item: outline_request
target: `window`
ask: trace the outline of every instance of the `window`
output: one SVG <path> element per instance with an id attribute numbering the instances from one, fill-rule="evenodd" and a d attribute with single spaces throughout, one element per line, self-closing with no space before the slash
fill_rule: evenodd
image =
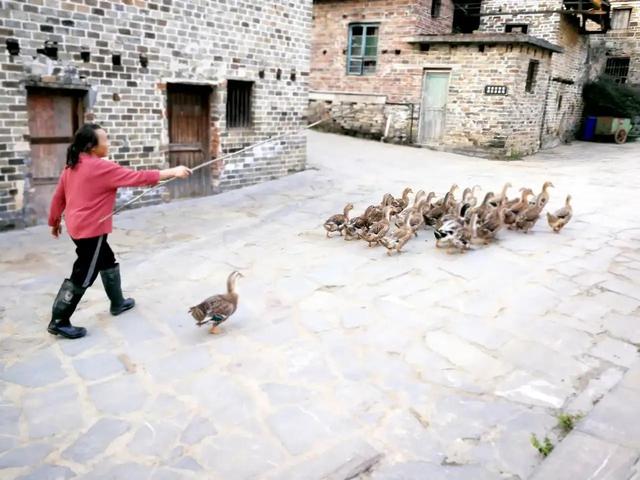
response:
<path id="1" fill-rule="evenodd" d="M 440 16 L 441 7 L 442 1 L 440 0 L 432 0 L 431 11 L 431 17 L 436 18 Z"/>
<path id="2" fill-rule="evenodd" d="M 352 75 L 366 75 L 375 73 L 377 61 L 378 37 L 379 25 L 375 24 L 354 24 L 349 26 L 349 49 L 347 74 Z"/>
<path id="3" fill-rule="evenodd" d="M 535 88 L 536 80 L 539 64 L 538 60 L 530 60 L 528 68 L 525 91 L 529 93 L 533 93 Z"/>
<path id="4" fill-rule="evenodd" d="M 612 13 L 611 26 L 612 30 L 620 30 L 627 29 L 629 25 L 631 14 L 632 8 L 620 8 L 618 9 L 614 9 Z"/>
<path id="5" fill-rule="evenodd" d="M 506 24 L 505 27 L 505 32 L 508 33 L 522 33 L 526 34 L 528 31 L 528 24 Z"/>
<path id="6" fill-rule="evenodd" d="M 228 80 L 227 85 L 226 120 L 227 128 L 239 128 L 251 126 L 252 116 L 252 92 L 253 82 L 232 80 Z"/>
<path id="7" fill-rule="evenodd" d="M 605 69 L 605 74 L 609 76 L 614 79 L 618 83 L 626 83 L 629 72 L 629 66 L 630 60 L 627 56 L 626 58 L 608 58 Z"/>

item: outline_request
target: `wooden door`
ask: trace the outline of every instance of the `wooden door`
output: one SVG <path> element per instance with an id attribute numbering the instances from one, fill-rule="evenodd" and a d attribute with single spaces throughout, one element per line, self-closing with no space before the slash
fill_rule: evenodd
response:
<path id="1" fill-rule="evenodd" d="M 437 142 L 442 138 L 445 129 L 447 96 L 449 81 L 449 72 L 437 71 L 425 71 L 423 79 L 423 86 L 419 132 L 419 142 L 424 144 Z"/>
<path id="2" fill-rule="evenodd" d="M 168 88 L 169 162 L 172 167 L 182 165 L 192 168 L 210 159 L 209 149 L 210 135 L 210 105 L 211 88 L 201 86 L 170 84 Z M 193 174 L 189 179 L 172 181 L 168 186 L 173 198 L 182 197 L 191 197 L 211 194 L 213 190 L 212 186 L 211 169 L 204 167 Z"/>
<path id="3" fill-rule="evenodd" d="M 27 96 L 28 123 L 30 139 L 32 187 L 28 195 L 27 214 L 30 223 L 42 223 L 46 222 L 51 199 L 61 173 L 66 163 L 66 151 L 82 121 L 83 116 L 82 99 L 84 92 L 74 91 L 43 90 L 29 90 Z"/>

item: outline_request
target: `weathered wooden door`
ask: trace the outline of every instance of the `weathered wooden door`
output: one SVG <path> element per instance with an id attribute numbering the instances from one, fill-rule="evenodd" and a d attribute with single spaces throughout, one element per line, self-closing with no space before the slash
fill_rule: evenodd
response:
<path id="1" fill-rule="evenodd" d="M 72 142 L 74 133 L 79 127 L 83 119 L 82 99 L 83 91 L 67 91 L 40 89 L 36 90 L 29 89 L 27 97 L 28 123 L 30 138 L 31 164 L 31 188 L 28 195 L 27 216 L 29 223 L 42 223 L 46 222 L 51 199 L 61 173 L 65 165 L 67 147 Z"/>
<path id="2" fill-rule="evenodd" d="M 423 86 L 421 108 L 419 132 L 419 143 L 431 143 L 439 141 L 442 137 L 445 129 L 447 96 L 449 81 L 449 72 L 439 71 L 425 71 L 423 79 Z"/>
<path id="3" fill-rule="evenodd" d="M 169 161 L 171 166 L 183 165 L 192 168 L 210 159 L 209 149 L 210 135 L 210 106 L 211 88 L 204 86 L 169 84 L 168 89 Z M 211 194 L 213 190 L 210 168 L 205 167 L 195 172 L 188 180 L 178 180 L 171 182 L 169 186 L 173 198 L 199 196 Z"/>

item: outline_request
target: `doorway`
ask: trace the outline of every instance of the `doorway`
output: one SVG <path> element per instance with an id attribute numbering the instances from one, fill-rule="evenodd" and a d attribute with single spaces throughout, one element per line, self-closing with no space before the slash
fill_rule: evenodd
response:
<path id="1" fill-rule="evenodd" d="M 76 131 L 82 123 L 84 114 L 82 98 L 86 92 L 79 90 L 57 90 L 56 89 L 28 89 L 27 96 L 28 124 L 30 139 L 31 166 L 30 173 L 32 178 L 27 207 L 27 221 L 32 224 L 46 222 L 51 199 L 55 190 L 60 175 L 66 163 L 66 151 Z"/>
<path id="2" fill-rule="evenodd" d="M 169 162 L 171 167 L 182 165 L 192 168 L 210 160 L 210 103 L 212 91 L 211 87 L 194 85 L 178 84 L 168 84 L 167 89 L 169 140 Z M 168 187 L 173 198 L 203 196 L 213 193 L 211 169 L 203 167 L 187 179 L 171 182 Z"/>
<path id="3" fill-rule="evenodd" d="M 427 144 L 440 141 L 444 133 L 446 118 L 446 109 L 450 71 L 434 71 L 425 70 L 423 77 L 423 84 L 418 142 L 422 144 Z"/>

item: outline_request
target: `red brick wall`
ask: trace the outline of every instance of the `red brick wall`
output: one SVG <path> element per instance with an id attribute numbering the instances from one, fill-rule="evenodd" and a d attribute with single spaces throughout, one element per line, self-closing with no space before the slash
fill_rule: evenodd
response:
<path id="1" fill-rule="evenodd" d="M 411 97 L 415 102 L 419 96 L 419 90 L 411 93 L 404 90 L 403 85 L 407 82 L 414 83 L 407 74 L 407 69 L 415 69 L 409 63 L 409 58 L 415 48 L 404 42 L 404 38 L 422 33 L 451 33 L 453 16 L 453 0 L 443 0 L 440 17 L 436 19 L 431 19 L 431 0 L 372 0 L 365 2 L 358 0 L 321 0 L 314 2 L 313 9 L 314 13 L 311 60 L 310 90 L 320 92 L 343 92 L 377 94 L 386 94 L 389 101 L 406 101 Z M 375 22 L 380 24 L 379 37 L 378 62 L 375 74 L 365 76 L 347 75 L 346 71 L 349 24 L 356 22 Z"/>

